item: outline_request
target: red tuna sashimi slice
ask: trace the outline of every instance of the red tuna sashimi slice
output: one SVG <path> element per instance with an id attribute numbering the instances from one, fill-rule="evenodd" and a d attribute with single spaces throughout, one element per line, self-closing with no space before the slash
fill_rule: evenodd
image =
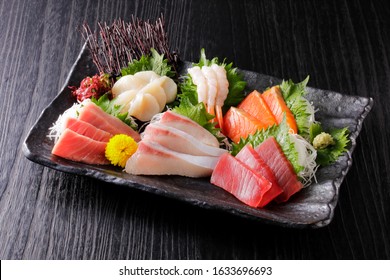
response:
<path id="1" fill-rule="evenodd" d="M 203 177 L 210 176 L 218 160 L 218 157 L 202 156 L 196 156 L 175 152 L 164 147 L 156 143 L 149 141 L 140 141 L 137 150 L 129 159 L 126 164 L 125 172 L 136 175 L 178 175 L 190 177 Z"/>
<path id="2" fill-rule="evenodd" d="M 249 167 L 254 172 L 260 176 L 262 176 L 269 181 L 272 185 L 270 189 L 265 193 L 261 202 L 258 207 L 263 207 L 266 205 L 283 192 L 277 181 L 273 172 L 270 168 L 260 157 L 254 149 L 250 145 L 246 145 L 236 156 L 236 158 Z"/>
<path id="3" fill-rule="evenodd" d="M 273 171 L 279 185 L 283 191 L 275 200 L 278 202 L 284 202 L 288 200 L 291 196 L 303 188 L 302 183 L 298 179 L 293 169 L 293 167 L 284 154 L 274 137 L 270 137 L 261 144 L 254 149 L 264 161 Z"/>
<path id="4" fill-rule="evenodd" d="M 85 136 L 94 140 L 102 142 L 108 142 L 109 140 L 113 135 L 90 124 L 81 120 L 73 118 L 69 118 L 66 123 L 65 127 L 77 133 Z"/>
<path id="5" fill-rule="evenodd" d="M 150 141 L 155 142 L 167 148 L 177 152 L 193 155 L 200 156 L 219 156 L 227 152 L 227 150 L 207 145 L 200 141 L 195 137 L 187 133 L 173 127 L 167 126 L 160 123 L 153 123 L 148 125 L 142 137 L 143 141 Z"/>
<path id="6" fill-rule="evenodd" d="M 262 203 L 264 194 L 271 188 L 271 183 L 263 177 L 254 172 L 246 165 L 231 155 L 229 154 L 223 154 L 220 158 L 212 174 L 210 182 L 215 185 L 224 189 L 246 204 L 253 207 L 259 207 Z"/>
<path id="7" fill-rule="evenodd" d="M 106 142 L 100 142 L 79 134 L 69 129 L 65 129 L 61 135 L 58 141 L 53 148 L 52 154 L 74 161 L 81 162 L 89 164 L 109 164 L 109 161 L 106 159 L 105 154 Z"/>
<path id="8" fill-rule="evenodd" d="M 173 127 L 189 134 L 195 137 L 200 141 L 207 145 L 215 147 L 219 147 L 219 143 L 216 137 L 213 136 L 210 132 L 200 125 L 189 118 L 171 111 L 166 111 L 160 115 L 160 119 L 157 121 L 160 123 L 167 126 Z"/>
<path id="9" fill-rule="evenodd" d="M 120 134 L 125 134 L 131 136 L 136 142 L 140 141 L 140 135 L 135 131 L 127 125 L 117 118 L 105 112 L 98 106 L 92 102 L 87 102 L 84 107 L 81 108 L 80 113 L 78 119 L 87 122 L 96 127 L 109 133 L 113 135 Z"/>

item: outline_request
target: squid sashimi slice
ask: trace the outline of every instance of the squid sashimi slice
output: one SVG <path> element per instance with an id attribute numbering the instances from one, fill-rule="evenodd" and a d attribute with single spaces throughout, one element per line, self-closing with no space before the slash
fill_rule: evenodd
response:
<path id="1" fill-rule="evenodd" d="M 158 122 L 166 126 L 176 128 L 193 136 L 197 138 L 201 142 L 207 145 L 214 147 L 219 147 L 219 143 L 216 137 L 203 127 L 191 119 L 182 115 L 175 113 L 171 111 L 166 111 L 159 116 Z"/>
<path id="2" fill-rule="evenodd" d="M 297 192 L 302 189 L 303 185 L 298 179 L 293 169 L 293 167 L 284 154 L 274 137 L 270 137 L 261 144 L 254 149 L 259 155 L 264 162 L 272 169 L 279 185 L 283 191 L 278 197 L 276 197 L 275 201 L 280 202 L 284 202 L 288 200 L 291 196 Z"/>
<path id="3" fill-rule="evenodd" d="M 161 112 L 160 110 L 160 106 L 158 102 L 154 96 L 148 93 L 140 93 L 139 92 L 131 103 L 128 111 L 129 115 L 136 117 L 139 120 L 144 122 L 149 121 L 151 120 L 153 116 Z"/>
<path id="4" fill-rule="evenodd" d="M 107 143 L 105 142 L 97 141 L 77 133 L 67 128 L 61 135 L 58 141 L 53 148 L 52 154 L 74 161 L 81 162 L 89 164 L 97 164 L 101 165 L 110 163 L 105 156 L 105 150 Z"/>
<path id="5" fill-rule="evenodd" d="M 114 98 L 116 97 L 123 92 L 127 90 L 138 90 L 147 84 L 148 83 L 144 80 L 140 78 L 133 75 L 126 75 L 121 77 L 118 81 L 116 81 L 111 91 Z"/>
<path id="6" fill-rule="evenodd" d="M 261 177 L 251 169 L 240 161 L 228 153 L 221 156 L 212 174 L 210 182 L 215 185 L 224 189 L 246 204 L 253 207 L 259 207 L 262 203 L 264 195 L 271 188 L 272 184 L 262 176 Z"/>
<path id="7" fill-rule="evenodd" d="M 128 173 L 136 175 L 178 175 L 190 177 L 205 177 L 210 176 L 218 160 L 218 157 L 202 156 L 195 156 L 176 152 L 166 148 L 156 143 L 148 141 L 140 141 L 137 150 L 127 161 L 125 171 Z"/>
<path id="8" fill-rule="evenodd" d="M 254 149 L 250 145 L 246 145 L 236 156 L 236 160 L 237 159 L 246 165 L 250 168 L 258 175 L 265 178 L 271 183 L 271 187 L 268 191 L 264 193 L 263 198 L 261 202 L 257 207 L 264 207 L 279 195 L 283 192 L 277 181 L 273 172 L 270 168 L 260 157 Z"/>
<path id="9" fill-rule="evenodd" d="M 77 133 L 97 141 L 106 142 L 110 141 L 109 140 L 113 135 L 90 124 L 81 120 L 73 118 L 68 118 L 65 124 L 65 127 Z"/>
<path id="10" fill-rule="evenodd" d="M 167 148 L 177 152 L 193 155 L 202 156 L 220 156 L 228 151 L 227 150 L 207 145 L 201 142 L 195 137 L 187 133 L 173 127 L 166 126 L 158 123 L 154 123 L 148 125 L 142 137 L 142 141 L 152 141 L 157 143 Z"/>
<path id="11" fill-rule="evenodd" d="M 157 113 L 161 112 L 164 108 L 166 104 L 167 100 L 166 95 L 164 90 L 161 86 L 162 82 L 158 79 L 156 79 L 149 83 L 140 90 L 139 94 L 143 94 L 147 93 L 153 96 L 156 100 L 159 105 L 159 110 Z"/>
<path id="12" fill-rule="evenodd" d="M 78 119 L 89 123 L 94 126 L 109 133 L 113 135 L 120 134 L 125 134 L 131 136 L 136 142 L 140 141 L 140 135 L 130 127 L 117 118 L 109 114 L 104 111 L 98 106 L 92 102 L 86 102 L 86 104 L 80 109 L 80 113 Z"/>

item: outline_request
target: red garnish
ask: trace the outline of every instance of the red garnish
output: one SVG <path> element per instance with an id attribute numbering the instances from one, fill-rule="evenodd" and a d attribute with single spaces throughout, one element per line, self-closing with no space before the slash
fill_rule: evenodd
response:
<path id="1" fill-rule="evenodd" d="M 72 95 L 76 97 L 78 101 L 82 102 L 86 99 L 92 98 L 93 97 L 97 99 L 111 89 L 110 82 L 107 74 L 97 74 L 92 77 L 87 77 L 82 80 L 80 84 L 80 87 L 78 88 L 74 86 L 69 86 L 70 90 L 71 88 Z"/>

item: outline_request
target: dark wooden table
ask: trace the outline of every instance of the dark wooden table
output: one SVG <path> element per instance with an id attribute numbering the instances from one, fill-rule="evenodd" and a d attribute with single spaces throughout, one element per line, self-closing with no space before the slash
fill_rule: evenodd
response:
<path id="1" fill-rule="evenodd" d="M 390 141 L 390 7 L 387 1 L 199 1 L 49 1 L 38 0 L 34 1 L 0 1 L 0 8 L 0 259 L 390 259 Z M 130 19 L 132 14 L 145 19 L 156 19 L 160 13 L 164 14 L 172 48 L 179 50 L 182 59 L 192 61 L 198 58 L 200 48 L 205 47 L 209 56 L 226 57 L 240 68 L 298 81 L 310 74 L 310 86 L 355 95 L 374 98 L 374 107 L 365 122 L 353 156 L 353 165 L 341 187 L 340 196 L 333 220 L 329 226 L 319 229 L 290 229 L 267 225 L 222 213 L 202 209 L 169 199 L 135 190 L 124 190 L 113 185 L 89 178 L 58 172 L 29 161 L 22 154 L 22 145 L 29 130 L 41 112 L 58 93 L 83 44 L 78 27 L 85 21 L 95 28 L 98 21 L 112 22 L 116 18 Z"/>

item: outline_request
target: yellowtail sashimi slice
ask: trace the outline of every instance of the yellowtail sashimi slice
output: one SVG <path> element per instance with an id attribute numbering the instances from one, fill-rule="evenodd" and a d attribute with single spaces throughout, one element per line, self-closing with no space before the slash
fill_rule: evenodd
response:
<path id="1" fill-rule="evenodd" d="M 142 136 L 142 141 L 150 141 L 155 142 L 167 148 L 177 152 L 193 155 L 202 156 L 220 156 L 228 151 L 227 150 L 215 147 L 210 146 L 203 143 L 196 137 L 180 130 L 176 128 L 163 125 L 163 124 L 154 123 L 148 125 L 144 132 Z"/>
<path id="2" fill-rule="evenodd" d="M 195 137 L 201 142 L 207 145 L 214 147 L 219 147 L 219 143 L 218 139 L 207 130 L 200 125 L 189 118 L 171 111 L 167 111 L 157 116 L 153 120 L 166 126 L 174 127 Z"/>
<path id="3" fill-rule="evenodd" d="M 136 175 L 178 175 L 190 177 L 205 177 L 210 176 L 218 160 L 218 157 L 202 156 L 196 156 L 175 152 L 160 145 L 149 141 L 141 141 L 135 154 L 132 155 L 127 162 L 125 170 L 128 173 Z"/>

